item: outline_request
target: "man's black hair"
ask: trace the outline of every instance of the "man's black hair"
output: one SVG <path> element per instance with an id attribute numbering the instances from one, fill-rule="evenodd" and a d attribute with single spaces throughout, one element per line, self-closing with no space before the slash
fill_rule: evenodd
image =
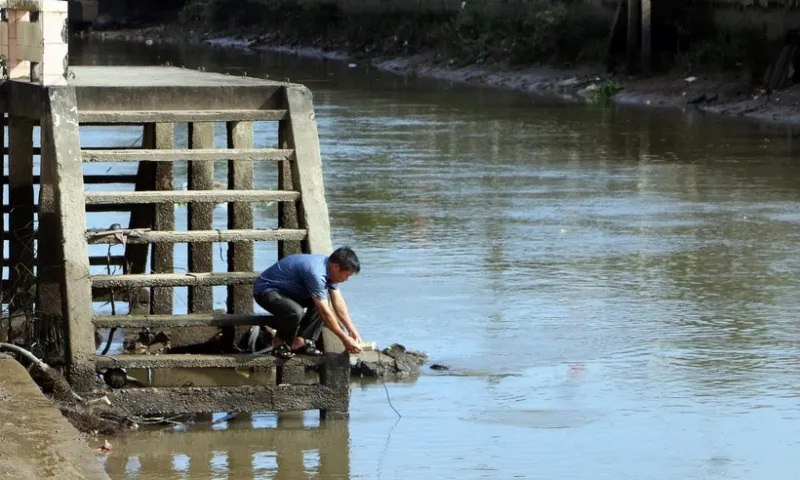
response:
<path id="1" fill-rule="evenodd" d="M 358 258 L 354 251 L 346 246 L 337 249 L 329 256 L 329 261 L 334 263 L 344 270 L 351 271 L 355 274 L 360 273 L 360 263 Z"/>

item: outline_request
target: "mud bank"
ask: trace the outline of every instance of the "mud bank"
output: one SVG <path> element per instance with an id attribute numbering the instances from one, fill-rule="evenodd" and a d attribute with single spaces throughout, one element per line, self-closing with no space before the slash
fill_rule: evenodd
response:
<path id="1" fill-rule="evenodd" d="M 84 34 L 94 38 L 144 43 L 150 45 L 157 43 L 177 44 L 181 43 L 204 44 L 220 48 L 243 49 L 284 53 L 303 57 L 362 64 L 366 62 L 377 69 L 403 75 L 416 76 L 558 97 L 569 101 L 584 102 L 599 101 L 595 92 L 605 84 L 614 84 L 620 90 L 608 99 L 612 104 L 651 107 L 666 107 L 789 125 L 800 125 L 800 84 L 769 95 L 737 73 L 696 74 L 687 77 L 678 73 L 639 78 L 608 75 L 601 66 L 585 65 L 560 69 L 549 67 L 535 67 L 513 68 L 503 64 L 476 64 L 461 66 L 434 53 L 426 53 L 409 56 L 370 55 L 366 53 L 349 53 L 335 45 L 320 44 L 314 46 L 282 42 L 270 34 L 257 33 L 239 34 L 201 32 L 172 26 L 158 26 L 145 28 L 95 32 Z"/>
<path id="2" fill-rule="evenodd" d="M 74 479 L 109 479 L 99 461 L 79 433 L 61 414 L 56 406 L 44 396 L 22 365 L 9 356 L 0 354 L 0 414 L 3 420 L 0 430 L 0 440 L 3 444 L 0 460 L 0 476 L 19 480 Z"/>

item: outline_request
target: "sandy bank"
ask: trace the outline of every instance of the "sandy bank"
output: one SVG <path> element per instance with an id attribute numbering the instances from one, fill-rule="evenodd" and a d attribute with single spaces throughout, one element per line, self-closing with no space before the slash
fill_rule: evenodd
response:
<path id="1" fill-rule="evenodd" d="M 109 479 L 98 460 L 76 430 L 61 413 L 54 403 L 44 396 L 24 367 L 11 357 L 0 354 L 0 416 L 4 419 L 0 427 L 0 440 L 2 447 L 0 454 L 0 477 L 21 480 L 95 480 Z"/>

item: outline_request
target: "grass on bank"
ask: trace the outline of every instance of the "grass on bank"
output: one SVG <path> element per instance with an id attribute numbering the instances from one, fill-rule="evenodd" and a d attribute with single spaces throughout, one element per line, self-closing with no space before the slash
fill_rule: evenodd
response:
<path id="1" fill-rule="evenodd" d="M 467 5 L 458 12 L 401 12 L 374 14 L 347 14 L 334 3 L 301 5 L 297 0 L 188 0 L 178 18 L 182 24 L 221 32 L 241 31 L 263 35 L 271 42 L 306 44 L 344 50 L 357 55 L 411 55 L 421 52 L 436 52 L 455 66 L 478 63 L 506 62 L 512 65 L 566 65 L 582 63 L 608 63 L 610 19 L 589 9 L 554 1 L 548 6 L 515 16 L 493 14 Z M 757 76 L 779 52 L 779 46 L 768 42 L 761 31 L 721 32 L 715 30 L 706 13 L 681 15 L 667 26 L 675 43 L 664 45 L 652 55 L 661 70 L 676 70 L 686 75 L 708 71 L 747 70 Z M 619 69 L 623 59 L 619 58 L 614 63 Z"/>
<path id="2" fill-rule="evenodd" d="M 468 6 L 456 13 L 424 12 L 401 12 L 376 14 L 347 14 L 332 3 L 305 7 L 292 0 L 188 0 L 178 19 L 183 23 L 219 30 L 260 28 L 284 41 L 311 42 L 322 41 L 344 47 L 352 52 L 398 54 L 413 54 L 422 51 L 436 50 L 461 64 L 505 61 L 515 64 L 560 63 L 603 61 L 609 25 L 607 19 L 594 16 L 574 7 L 561 4 L 517 16 L 493 15 Z"/>

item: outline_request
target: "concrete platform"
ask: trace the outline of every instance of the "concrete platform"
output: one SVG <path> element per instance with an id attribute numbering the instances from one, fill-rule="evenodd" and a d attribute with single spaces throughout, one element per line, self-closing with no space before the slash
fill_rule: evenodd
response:
<path id="1" fill-rule="evenodd" d="M 108 111 L 130 112 L 202 110 L 236 110 L 265 111 L 286 109 L 284 96 L 279 93 L 286 87 L 302 88 L 304 96 L 312 97 L 310 91 L 301 85 L 262 79 L 163 66 L 70 66 L 72 74 L 68 80 L 69 86 L 74 87 L 79 112 Z M 19 79 L 0 83 L 0 110 L 12 115 L 37 120 L 41 118 L 45 87 Z"/>
<path id="2" fill-rule="evenodd" d="M 188 69 L 176 67 L 158 66 L 71 66 L 70 70 L 75 74 L 68 79 L 68 85 L 78 87 L 151 87 L 170 86 L 193 87 L 235 86 L 277 86 L 286 85 L 285 83 L 248 77 L 236 76 Z"/>
<path id="3" fill-rule="evenodd" d="M 79 480 L 109 480 L 108 476 L 88 445 L 81 439 L 81 435 L 61 414 L 51 401 L 45 397 L 22 365 L 10 357 L 0 354 L 0 422 L 0 478 L 12 478 L 18 480 Z"/>

